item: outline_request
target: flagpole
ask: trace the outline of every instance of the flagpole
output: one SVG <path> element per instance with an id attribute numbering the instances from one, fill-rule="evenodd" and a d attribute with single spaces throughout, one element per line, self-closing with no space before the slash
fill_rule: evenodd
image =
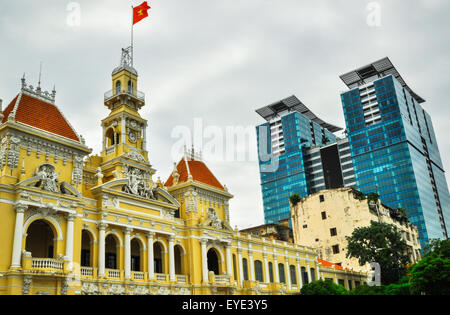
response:
<path id="1" fill-rule="evenodd" d="M 132 6 L 131 23 L 132 21 L 131 26 L 131 65 L 133 68 L 134 51 L 134 46 L 133 33 L 134 27 L 133 22 L 133 16 L 134 8 L 132 5 L 131 8 Z"/>

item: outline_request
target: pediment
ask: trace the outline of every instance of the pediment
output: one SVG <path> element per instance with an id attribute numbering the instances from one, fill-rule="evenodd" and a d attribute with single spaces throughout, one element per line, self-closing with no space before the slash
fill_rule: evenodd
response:
<path id="1" fill-rule="evenodd" d="M 205 227 L 207 227 L 222 230 L 227 230 L 232 232 L 233 230 L 229 224 L 228 222 L 220 220 L 218 217 L 216 210 L 215 210 L 211 208 L 207 210 L 207 217 L 205 221 L 201 224 Z"/>
<path id="2" fill-rule="evenodd" d="M 27 187 L 38 188 L 44 191 L 60 194 L 78 197 L 81 197 L 81 193 L 74 187 L 70 184 L 66 182 L 57 183 L 50 189 L 43 185 L 43 181 L 41 177 L 39 176 L 35 176 L 21 182 L 16 185 L 18 186 Z"/>
<path id="3" fill-rule="evenodd" d="M 126 179 L 117 179 L 91 189 L 95 195 L 101 192 L 107 192 L 112 195 L 121 196 L 128 196 L 131 198 L 137 198 L 143 201 L 153 202 L 153 201 L 165 203 L 177 208 L 181 207 L 180 206 L 179 202 L 169 193 L 160 187 L 148 188 L 140 190 L 139 188 L 134 191 L 129 189 L 129 181 Z"/>

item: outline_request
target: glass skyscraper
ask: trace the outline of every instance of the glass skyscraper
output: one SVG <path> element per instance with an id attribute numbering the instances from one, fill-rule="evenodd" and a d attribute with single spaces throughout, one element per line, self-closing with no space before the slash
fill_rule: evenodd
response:
<path id="1" fill-rule="evenodd" d="M 257 132 L 260 173 L 265 219 L 265 223 L 276 223 L 282 220 L 290 218 L 290 211 L 289 198 L 294 192 L 304 197 L 329 185 L 328 180 L 335 176 L 324 176 L 321 150 L 317 148 L 325 146 L 334 147 L 323 153 L 326 158 L 331 155 L 338 156 L 340 152 L 346 154 L 351 158 L 348 143 L 344 141 L 338 149 L 336 136 L 332 133 L 343 129 L 327 123 L 317 117 L 301 102 L 294 95 L 285 99 L 255 111 L 267 121 L 257 127 Z M 327 175 L 335 169 L 337 165 L 330 162 Z M 346 145 L 348 150 L 344 153 Z"/>
<path id="2" fill-rule="evenodd" d="M 388 58 L 385 58 L 340 76 L 350 90 L 342 93 L 341 96 L 352 158 L 357 189 L 365 193 L 378 193 L 382 203 L 394 208 L 404 208 L 411 222 L 418 227 L 422 247 L 429 238 L 448 238 L 447 229 L 450 225 L 450 197 L 431 117 L 421 105 L 426 101 L 411 90 Z"/>

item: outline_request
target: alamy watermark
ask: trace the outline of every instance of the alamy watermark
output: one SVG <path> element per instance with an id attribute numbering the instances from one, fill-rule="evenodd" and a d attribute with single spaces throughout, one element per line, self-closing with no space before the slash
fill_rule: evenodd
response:
<path id="1" fill-rule="evenodd" d="M 171 156 L 174 161 L 184 154 L 187 148 L 193 148 L 201 152 L 201 157 L 207 161 L 230 162 L 258 162 L 258 150 L 260 159 L 263 163 L 262 172 L 272 172 L 278 170 L 278 156 L 275 156 L 270 153 L 269 134 L 269 128 L 264 126 L 258 127 L 259 132 L 259 141 L 257 141 L 257 135 L 255 126 L 227 126 L 223 127 L 212 125 L 204 125 L 203 118 L 195 118 L 192 129 L 187 126 L 180 125 L 173 128 L 171 133 L 171 137 L 176 140 L 171 149 Z"/>
<path id="2" fill-rule="evenodd" d="M 67 25 L 70 27 L 80 27 L 81 23 L 81 5 L 77 2 L 69 2 L 66 7 L 66 11 L 68 12 L 66 20 Z"/>
<path id="3" fill-rule="evenodd" d="M 367 17 L 366 22 L 367 20 L 367 25 L 371 27 L 381 27 L 381 5 L 378 1 L 374 1 L 367 4 L 366 10 L 370 12 Z"/>

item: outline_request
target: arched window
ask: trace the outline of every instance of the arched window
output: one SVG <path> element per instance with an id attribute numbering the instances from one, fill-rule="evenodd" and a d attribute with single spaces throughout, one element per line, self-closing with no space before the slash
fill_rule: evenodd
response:
<path id="1" fill-rule="evenodd" d="M 160 273 L 160 274 L 164 273 L 164 267 L 163 252 L 161 244 L 159 242 L 155 242 L 153 246 L 154 258 L 154 272 L 156 273 Z"/>
<path id="2" fill-rule="evenodd" d="M 131 80 L 129 80 L 128 83 L 128 93 L 132 94 L 133 90 L 133 85 Z"/>
<path id="3" fill-rule="evenodd" d="M 26 251 L 31 253 L 32 257 L 37 258 L 55 258 L 54 247 L 54 241 L 55 237 L 52 229 L 50 225 L 44 220 L 38 220 L 31 223 L 27 230 L 26 245 Z"/>
<path id="4" fill-rule="evenodd" d="M 118 244 L 115 236 L 112 235 L 108 235 L 105 239 L 105 267 L 108 269 L 118 269 Z"/>
<path id="5" fill-rule="evenodd" d="M 316 281 L 315 276 L 315 270 L 314 268 L 310 268 L 311 279 L 311 283 L 312 282 Z"/>
<path id="6" fill-rule="evenodd" d="M 278 265 L 279 273 L 280 283 L 286 283 L 285 276 L 285 271 L 284 264 L 280 263 Z"/>
<path id="7" fill-rule="evenodd" d="M 112 146 L 116 144 L 115 133 L 113 129 L 111 128 L 109 128 L 106 132 L 105 136 L 106 138 L 106 146 L 108 147 Z"/>
<path id="8" fill-rule="evenodd" d="M 301 267 L 302 279 L 303 285 L 307 284 L 309 283 L 307 270 L 306 269 L 305 267 Z"/>
<path id="9" fill-rule="evenodd" d="M 297 284 L 297 282 L 296 269 L 294 265 L 290 265 L 290 273 L 291 283 L 295 285 Z"/>
<path id="10" fill-rule="evenodd" d="M 233 272 L 234 278 L 236 281 L 237 277 L 237 273 L 236 262 L 236 256 L 237 255 L 233 254 Z"/>
<path id="11" fill-rule="evenodd" d="M 134 271 L 142 271 L 141 268 L 142 263 L 141 262 L 141 247 L 140 243 L 138 239 L 134 238 L 135 239 L 132 239 L 130 247 L 131 247 L 131 270 Z"/>
<path id="12" fill-rule="evenodd" d="M 209 271 L 213 271 L 215 275 L 219 275 L 220 274 L 219 265 L 219 261 L 218 256 L 215 250 L 211 248 L 208 252 L 207 254 L 208 268 Z"/>
<path id="13" fill-rule="evenodd" d="M 245 281 L 248 281 L 248 268 L 247 259 L 245 258 L 242 259 L 243 271 L 243 276 Z"/>
<path id="14" fill-rule="evenodd" d="M 182 256 L 183 251 L 182 247 L 178 245 L 177 244 L 174 248 L 175 272 L 176 274 L 180 275 L 184 274 L 183 267 L 183 254 Z"/>
<path id="15" fill-rule="evenodd" d="M 262 261 L 256 260 L 254 261 L 255 275 L 255 280 L 260 282 L 264 282 L 263 273 Z"/>
<path id="16" fill-rule="evenodd" d="M 81 255 L 81 266 L 86 267 L 90 267 L 92 266 L 91 257 L 91 247 L 92 241 L 90 233 L 86 230 L 83 230 L 82 233 Z"/>
<path id="17" fill-rule="evenodd" d="M 120 94 L 121 92 L 121 81 L 118 80 L 116 83 L 116 94 Z"/>
<path id="18" fill-rule="evenodd" d="M 273 265 L 272 262 L 269 262 L 268 267 L 269 265 L 269 272 L 270 282 L 273 283 L 274 283 L 273 269 Z"/>

